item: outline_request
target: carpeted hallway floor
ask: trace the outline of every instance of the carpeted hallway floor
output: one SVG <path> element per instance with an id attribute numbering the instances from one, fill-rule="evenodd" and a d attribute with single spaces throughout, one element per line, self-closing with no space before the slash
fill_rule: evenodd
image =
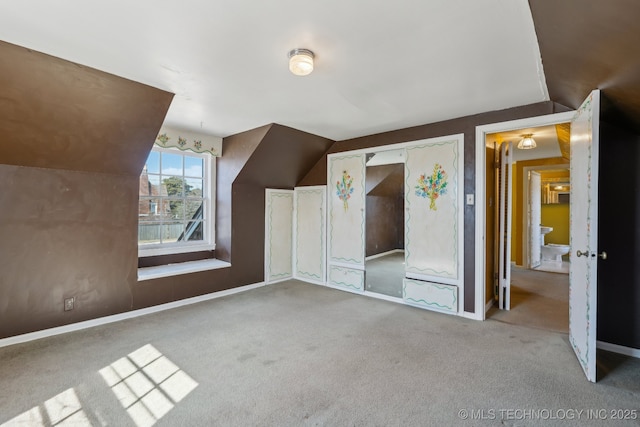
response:
<path id="1" fill-rule="evenodd" d="M 613 415 L 629 415 L 640 408 L 640 360 L 609 354 L 603 356 L 605 376 L 596 384 L 587 383 L 564 334 L 490 320 L 480 322 L 428 311 L 296 281 L 289 281 L 226 297 L 116 323 L 0 349 L 0 425 L 187 426 L 416 426 L 541 425 L 548 426 L 639 425 L 639 420 L 610 421 Z"/>
<path id="2" fill-rule="evenodd" d="M 516 267 L 512 267 L 511 274 L 511 311 L 499 310 L 494 305 L 487 314 L 487 318 L 505 323 L 530 327 L 568 334 L 569 330 L 569 276 L 565 274 L 545 272 Z"/>

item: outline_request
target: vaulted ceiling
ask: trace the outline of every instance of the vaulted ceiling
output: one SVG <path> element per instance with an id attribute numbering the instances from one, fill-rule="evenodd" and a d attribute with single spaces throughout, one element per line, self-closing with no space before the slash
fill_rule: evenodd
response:
<path id="1" fill-rule="evenodd" d="M 165 124 L 224 137 L 270 123 L 278 123 L 331 139 L 340 140 L 479 113 L 550 100 L 575 109 L 593 88 L 599 88 L 630 116 L 640 123 L 640 28 L 634 21 L 640 14 L 640 4 L 634 0 L 565 0 L 558 2 L 527 0 L 401 0 L 372 4 L 366 0 L 307 2 L 288 0 L 253 2 L 245 0 L 184 0 L 180 2 L 161 0 L 90 2 L 79 0 L 34 0 L 4 5 L 0 18 L 0 39 L 175 93 Z M 287 51 L 302 47 L 316 52 L 316 70 L 308 77 L 295 77 L 287 71 Z"/>

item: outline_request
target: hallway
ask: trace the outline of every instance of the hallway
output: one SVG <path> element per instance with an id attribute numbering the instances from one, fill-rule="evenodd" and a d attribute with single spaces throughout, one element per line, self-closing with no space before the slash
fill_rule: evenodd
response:
<path id="1" fill-rule="evenodd" d="M 568 302 L 569 294 L 569 275 L 530 270 L 519 267 L 512 267 L 511 276 L 511 310 L 507 311 L 497 309 L 495 305 L 487 312 L 487 318 L 505 323 L 536 328 L 555 332 L 569 334 L 569 324 Z"/>

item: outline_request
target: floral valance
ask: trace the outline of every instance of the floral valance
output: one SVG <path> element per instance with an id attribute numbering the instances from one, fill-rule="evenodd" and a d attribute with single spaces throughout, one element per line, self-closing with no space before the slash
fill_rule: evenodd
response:
<path id="1" fill-rule="evenodd" d="M 161 147 L 168 147 L 177 148 L 184 151 L 189 150 L 198 153 L 207 153 L 219 158 L 222 154 L 222 138 L 210 135 L 200 134 L 178 130 L 166 127 L 162 127 L 159 134 L 155 140 L 155 144 Z"/>

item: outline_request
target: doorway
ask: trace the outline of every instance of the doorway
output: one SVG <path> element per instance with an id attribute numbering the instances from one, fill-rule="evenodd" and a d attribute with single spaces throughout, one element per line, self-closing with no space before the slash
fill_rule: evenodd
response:
<path id="1" fill-rule="evenodd" d="M 496 290 L 496 285 L 486 287 L 487 317 L 504 322 L 537 327 L 558 332 L 568 333 L 568 306 L 569 276 L 542 271 L 546 269 L 552 271 L 557 259 L 557 272 L 561 271 L 564 262 L 561 258 L 563 248 L 569 251 L 569 213 L 567 204 L 561 209 L 554 209 L 559 202 L 559 192 L 553 182 L 568 181 L 569 153 L 569 139 L 568 124 L 524 128 L 486 134 L 487 171 L 496 170 L 495 174 L 487 173 L 487 194 L 489 201 L 494 199 L 499 202 L 486 208 L 487 224 L 487 249 L 488 259 L 494 253 L 496 257 L 486 264 L 488 278 L 494 276 L 497 271 L 502 278 L 504 268 L 508 270 L 505 277 L 509 290 L 505 305 L 500 298 L 501 310 L 491 307 L 502 291 L 504 295 L 505 282 L 501 282 Z M 520 142 L 528 136 L 534 148 L 522 147 Z M 553 237 L 554 243 L 544 241 L 546 235 Z M 498 156 L 498 152 L 504 153 L 506 146 L 509 154 Z M 548 234 L 556 228 L 556 234 Z M 563 190 L 569 191 L 568 184 Z"/>
<path id="2" fill-rule="evenodd" d="M 475 281 L 476 285 L 475 300 L 475 319 L 484 320 L 487 312 L 492 306 L 494 288 L 493 283 L 495 277 L 492 273 L 493 257 L 493 251 L 487 253 L 487 248 L 495 247 L 495 243 L 491 238 L 492 234 L 486 234 L 488 226 L 492 227 L 495 216 L 491 214 L 496 205 L 495 194 L 491 194 L 491 188 L 487 181 L 492 180 L 493 172 L 491 154 L 487 155 L 486 144 L 486 135 L 494 133 L 518 131 L 529 128 L 536 128 L 544 126 L 553 126 L 571 121 L 575 112 L 561 113 L 481 126 L 476 127 L 476 140 L 478 145 L 476 151 L 476 181 L 475 186 L 476 222 L 475 226 L 476 234 L 475 238 L 476 246 Z M 513 249 L 517 252 L 521 246 L 516 244 Z"/>

